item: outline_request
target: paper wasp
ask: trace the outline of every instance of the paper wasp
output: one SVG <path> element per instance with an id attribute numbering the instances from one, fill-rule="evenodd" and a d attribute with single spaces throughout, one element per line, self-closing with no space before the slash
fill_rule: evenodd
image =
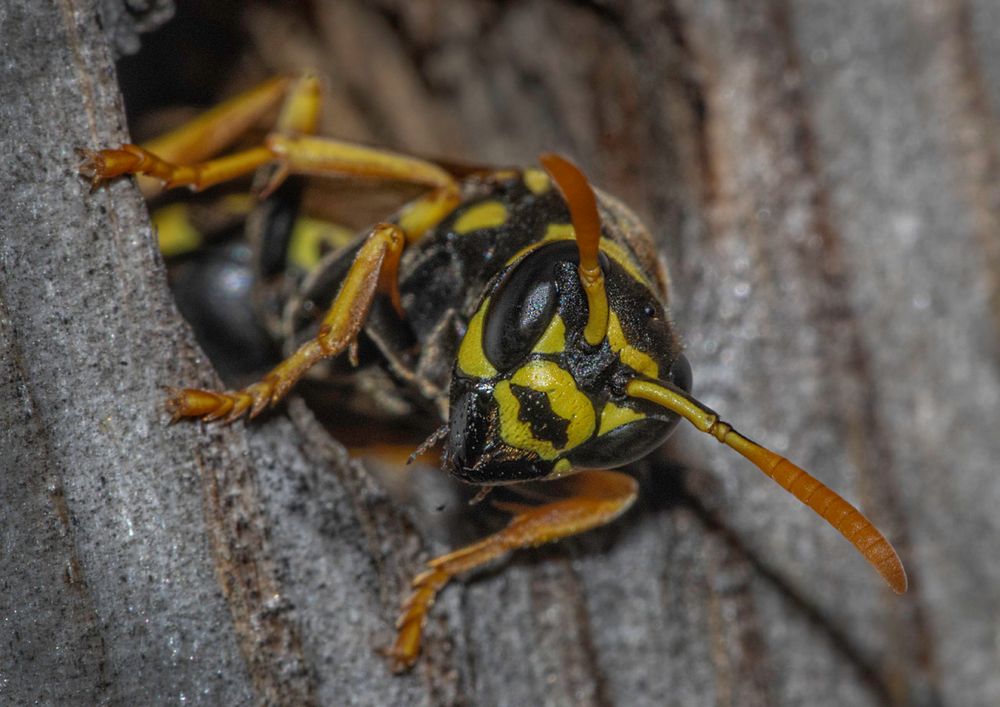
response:
<path id="1" fill-rule="evenodd" d="M 627 510 L 636 497 L 637 484 L 628 474 L 610 470 L 642 457 L 661 444 L 681 418 L 740 453 L 841 532 L 898 593 L 906 589 L 906 574 L 891 544 L 853 506 L 790 461 L 744 437 L 691 395 L 691 371 L 667 312 L 667 279 L 647 230 L 619 200 L 595 189 L 571 162 L 552 153 L 540 157 L 541 168 L 480 170 L 459 177 L 431 161 L 316 136 L 320 94 L 315 77 L 273 79 L 145 146 L 129 145 L 87 153 L 81 172 L 97 183 L 125 174 L 147 175 L 170 187 L 201 189 L 267 168 L 274 170 L 264 192 L 273 192 L 290 174 L 403 182 L 426 188 L 422 195 L 342 249 L 324 258 L 285 305 L 285 319 L 294 350 L 258 382 L 236 390 L 173 389 L 167 404 L 175 418 L 230 421 L 256 415 L 277 402 L 318 362 L 346 355 L 354 365 L 383 367 L 403 394 L 423 399 L 440 418 L 441 428 L 424 446 L 443 443 L 442 468 L 465 482 L 485 487 L 562 479 L 569 495 L 540 504 L 501 504 L 513 516 L 505 529 L 434 560 L 414 580 L 397 625 L 397 638 L 389 652 L 397 669 L 410 667 L 419 653 L 422 626 L 437 593 L 454 577 L 518 548 L 540 545 L 605 524 Z M 223 157 L 215 157 L 265 113 L 281 105 L 277 125 L 261 144 Z"/>

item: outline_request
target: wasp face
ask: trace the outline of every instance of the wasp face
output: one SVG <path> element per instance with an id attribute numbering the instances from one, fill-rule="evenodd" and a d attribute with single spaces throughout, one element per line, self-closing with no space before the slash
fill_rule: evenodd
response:
<path id="1" fill-rule="evenodd" d="M 570 240 L 544 244 L 504 269 L 487 289 L 488 293 L 471 319 L 458 354 L 451 385 L 449 433 L 444 459 L 446 470 L 472 483 L 498 484 L 557 476 L 578 468 L 607 468 L 625 464 L 644 455 L 665 440 L 678 418 L 661 407 L 625 396 L 625 386 L 636 377 L 669 378 L 679 387 L 690 389 L 690 369 L 679 348 L 661 304 L 623 253 L 616 257 L 601 256 L 610 310 L 607 335 L 597 345 L 589 344 L 584 335 L 589 306 L 578 275 L 579 256 L 575 242 Z"/>

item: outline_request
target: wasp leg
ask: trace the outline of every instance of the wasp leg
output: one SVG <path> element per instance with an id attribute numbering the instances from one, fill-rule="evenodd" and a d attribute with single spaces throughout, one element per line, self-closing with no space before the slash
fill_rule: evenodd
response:
<path id="1" fill-rule="evenodd" d="M 380 224 L 374 227 L 359 251 L 320 327 L 318 334 L 270 371 L 262 380 L 241 390 L 220 392 L 200 389 L 171 389 L 167 406 L 174 420 L 187 417 L 196 417 L 211 421 L 224 418 L 229 423 L 248 411 L 251 418 L 282 398 L 307 370 L 320 360 L 338 355 L 352 344 L 363 326 L 377 291 L 387 293 L 396 308 L 400 310 L 397 270 L 406 237 L 396 225 Z"/>
<path id="2" fill-rule="evenodd" d="M 184 186 L 199 190 L 248 174 L 265 165 L 274 164 L 278 167 L 263 193 L 269 194 L 290 174 L 330 177 L 362 178 L 412 183 L 432 188 L 430 193 L 405 210 L 401 217 L 401 226 L 412 241 L 450 212 L 459 202 L 458 186 L 454 178 L 444 169 L 428 161 L 348 142 L 299 134 L 313 130 L 318 106 L 308 85 L 292 91 L 276 129 L 266 137 L 262 145 L 214 159 L 191 161 L 190 157 L 216 153 L 234 139 L 225 131 L 225 139 L 216 139 L 211 132 L 221 118 L 235 113 L 242 119 L 256 118 L 277 99 L 270 94 L 281 87 L 275 86 L 254 99 L 239 97 L 195 121 L 188 127 L 144 146 L 126 144 L 118 148 L 83 153 L 85 158 L 79 172 L 96 184 L 126 174 L 149 175 L 168 188 Z"/>
<path id="3" fill-rule="evenodd" d="M 272 79 L 209 110 L 174 130 L 144 143 L 143 147 L 166 161 L 188 164 L 204 160 L 224 150 L 256 124 L 273 108 L 283 103 L 276 125 L 276 129 L 306 133 L 314 133 L 318 124 L 321 99 L 321 92 L 318 79 L 312 73 L 304 73 L 300 78 L 280 77 Z"/>
<path id="4" fill-rule="evenodd" d="M 618 472 L 587 470 L 567 479 L 572 496 L 539 506 L 529 507 L 518 504 L 516 513 L 506 528 L 475 543 L 430 561 L 426 570 L 415 577 L 412 583 L 413 591 L 403 605 L 402 613 L 396 624 L 397 636 L 394 644 L 387 652 L 393 662 L 393 669 L 398 672 L 408 669 L 414 662 L 420 650 L 421 635 L 426 616 L 438 592 L 455 576 L 503 556 L 514 549 L 536 546 L 563 538 L 606 524 L 624 512 L 635 500 L 638 484 L 629 476 Z"/>
<path id="5" fill-rule="evenodd" d="M 411 244 L 419 239 L 427 229 L 438 223 L 458 205 L 460 198 L 458 184 L 448 172 L 434 163 L 385 150 L 380 150 L 329 138 L 273 133 L 265 139 L 265 145 L 273 154 L 279 168 L 263 192 L 269 194 L 289 175 L 298 174 L 325 177 L 342 177 L 404 182 L 428 187 L 432 190 L 403 208 L 399 216 L 399 224 Z"/>
<path id="6" fill-rule="evenodd" d="M 91 179 L 95 186 L 106 180 L 125 174 L 140 174 L 140 187 L 147 196 L 155 195 L 161 188 L 161 182 L 170 183 L 173 172 L 181 166 L 197 163 L 223 151 L 279 104 L 284 103 L 276 125 L 277 130 L 308 133 L 315 132 L 320 110 L 320 89 L 318 80 L 310 73 L 297 78 L 281 77 L 270 80 L 204 113 L 178 128 L 140 146 L 127 144 L 119 148 L 96 151 L 81 151 L 85 159 L 80 168 L 80 173 Z M 249 163 L 251 155 L 240 160 L 213 167 L 207 176 L 213 178 Z"/>

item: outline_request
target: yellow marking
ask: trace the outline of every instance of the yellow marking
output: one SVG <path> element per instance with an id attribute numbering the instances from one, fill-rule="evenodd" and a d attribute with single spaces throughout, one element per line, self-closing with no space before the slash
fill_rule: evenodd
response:
<path id="1" fill-rule="evenodd" d="M 631 345 L 626 338 L 616 313 L 612 311 L 609 318 L 608 337 L 611 350 L 618 354 L 622 362 L 639 372 L 652 378 L 659 378 L 659 366 L 652 357 Z"/>
<path id="2" fill-rule="evenodd" d="M 617 242 L 606 238 L 602 238 L 600 246 L 602 251 L 619 264 L 628 274 L 632 278 L 641 282 L 651 289 L 654 289 L 648 275 L 638 267 L 630 251 Z"/>
<path id="3" fill-rule="evenodd" d="M 552 354 L 564 351 L 565 347 L 565 324 L 560 315 L 556 313 L 531 352 L 536 353 Z"/>
<path id="4" fill-rule="evenodd" d="M 629 251 L 617 242 L 603 236 L 600 241 L 600 249 L 613 260 L 619 264 L 631 277 L 651 287 L 649 278 L 637 265 Z M 542 242 L 557 240 L 572 239 L 576 237 L 575 230 L 571 224 L 559 224 L 553 223 L 548 226 Z M 537 247 L 539 243 L 528 248 Z M 521 252 L 515 258 L 521 255 L 525 251 Z"/>
<path id="5" fill-rule="evenodd" d="M 536 169 L 526 169 L 523 174 L 523 180 L 528 189 L 536 195 L 541 195 L 548 191 L 551 187 L 551 182 L 549 177 L 544 171 Z"/>
<path id="6" fill-rule="evenodd" d="M 639 281 L 651 289 L 655 289 L 650 279 L 638 266 L 627 248 L 608 238 L 602 237 L 600 241 L 600 250 L 622 267 L 630 277 Z M 575 239 L 575 230 L 571 224 L 557 223 L 550 223 L 542 239 L 521 249 L 510 258 L 506 264 L 510 265 L 547 243 L 560 240 L 568 240 Z"/>
<path id="7" fill-rule="evenodd" d="M 493 394 L 499 405 L 500 428 L 501 436 L 506 443 L 516 448 L 536 452 L 545 460 L 555 459 L 562 451 L 576 447 L 592 436 L 595 426 L 595 412 L 589 399 L 578 389 L 572 376 L 553 362 L 535 359 L 519 369 L 510 380 L 498 383 Z M 518 419 L 520 403 L 511 390 L 511 384 L 520 385 L 545 394 L 553 413 L 569 422 L 567 429 L 567 444 L 558 449 L 549 441 L 535 438 L 529 424 Z"/>
<path id="8" fill-rule="evenodd" d="M 506 265 L 511 265 L 545 244 L 557 240 L 570 240 L 576 237 L 571 224 L 549 224 L 545 234 L 542 239 L 526 246 L 515 253 L 506 263 Z"/>
<path id="9" fill-rule="evenodd" d="M 485 314 L 489 305 L 489 298 L 487 298 L 470 321 L 466 333 L 461 342 L 458 354 L 458 361 L 459 369 L 467 375 L 480 378 L 489 378 L 497 375 L 497 371 L 489 361 L 482 347 L 483 325 Z"/>
<path id="10" fill-rule="evenodd" d="M 311 270 L 316 266 L 324 253 L 322 246 L 327 245 L 330 250 L 338 250 L 351 242 L 356 236 L 355 232 L 345 227 L 317 219 L 306 217 L 300 217 L 295 221 L 289 245 L 288 256 L 291 263 L 305 270 Z"/>
<path id="11" fill-rule="evenodd" d="M 599 263 L 591 268 L 585 268 L 582 263 L 578 267 L 578 277 L 587 299 L 588 309 L 588 318 L 584 330 L 584 337 L 587 343 L 594 347 L 599 344 L 607 337 L 607 326 L 609 314 L 609 307 L 604 275 Z"/>
<path id="12" fill-rule="evenodd" d="M 560 417 L 570 421 L 567 432 L 567 448 L 574 448 L 592 435 L 595 425 L 595 413 L 589 398 L 580 392 L 572 375 L 552 361 L 540 360 L 532 360 L 522 367 L 511 377 L 511 382 L 546 394 L 553 412 Z"/>
<path id="13" fill-rule="evenodd" d="M 454 210 L 460 200 L 456 190 L 446 187 L 434 191 L 411 202 L 401 209 L 398 219 L 398 224 L 406 235 L 408 245 L 420 240 L 425 232 L 439 223 Z"/>
<path id="14" fill-rule="evenodd" d="M 575 229 L 572 224 L 568 224 L 550 223 L 547 228 L 543 241 L 576 239 Z"/>
<path id="15" fill-rule="evenodd" d="M 200 247 L 202 243 L 202 235 L 191 223 L 187 206 L 181 202 L 157 209 L 152 215 L 152 222 L 157 231 L 159 247 L 164 257 L 171 257 L 193 251 Z"/>
<path id="16" fill-rule="evenodd" d="M 506 208 L 500 201 L 485 201 L 469 208 L 454 221 L 454 230 L 458 233 L 463 235 L 478 230 L 497 227 L 503 225 L 508 220 L 508 213 Z"/>
<path id="17" fill-rule="evenodd" d="M 612 430 L 634 421 L 644 419 L 646 415 L 627 407 L 621 407 L 609 401 L 604 407 L 601 412 L 598 436 L 603 435 Z"/>

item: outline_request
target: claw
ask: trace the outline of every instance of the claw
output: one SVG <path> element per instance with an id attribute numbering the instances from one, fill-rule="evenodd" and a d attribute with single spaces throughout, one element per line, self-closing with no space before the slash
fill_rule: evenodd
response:
<path id="1" fill-rule="evenodd" d="M 251 387 L 250 394 L 252 401 L 249 414 L 250 419 L 255 418 L 265 410 L 276 402 L 279 397 L 274 390 L 274 386 L 269 381 L 264 381 Z"/>
<path id="2" fill-rule="evenodd" d="M 98 152 L 82 148 L 75 148 L 74 152 L 81 161 L 77 168 L 78 173 L 85 178 L 91 180 L 95 179 L 102 170 L 101 165 L 101 158 Z"/>
<path id="3" fill-rule="evenodd" d="M 392 672 L 397 675 L 407 672 L 412 668 L 416 661 L 417 654 L 409 655 L 395 646 L 389 646 L 381 647 L 378 651 L 381 655 L 389 661 L 389 667 Z"/>
<path id="4" fill-rule="evenodd" d="M 423 616 L 418 619 L 404 616 L 396 625 L 397 636 L 393 645 L 382 650 L 383 654 L 389 659 L 391 672 L 398 674 L 408 671 L 413 667 L 420 653 L 421 636 L 424 620 Z"/>
<path id="5" fill-rule="evenodd" d="M 97 190 L 103 181 L 101 174 L 103 171 L 103 161 L 100 154 L 97 152 L 80 148 L 75 148 L 76 155 L 82 160 L 77 169 L 78 173 L 83 177 L 89 181 L 91 194 Z"/>
<path id="6" fill-rule="evenodd" d="M 168 411 L 171 415 L 171 425 L 183 418 L 195 417 L 211 421 L 227 413 L 232 407 L 234 403 L 233 399 L 228 395 L 200 389 L 165 387 L 168 397 L 165 404 Z"/>
<path id="7" fill-rule="evenodd" d="M 118 149 L 105 149 L 97 151 L 77 148 L 76 152 L 83 162 L 77 168 L 80 175 L 91 181 L 92 188 L 96 188 L 103 182 L 133 171 L 142 163 L 143 157 L 133 145 L 123 145 Z"/>
<path id="8" fill-rule="evenodd" d="M 385 655 L 391 660 L 391 669 L 396 673 L 404 672 L 412 667 L 420 653 L 422 634 L 429 610 L 433 605 L 438 592 L 450 578 L 449 574 L 436 568 L 432 561 L 425 570 L 417 575 L 411 583 L 412 591 L 403 603 L 400 614 L 395 624 L 397 635 L 392 647 L 385 650 Z"/>
<path id="9" fill-rule="evenodd" d="M 183 418 L 200 418 L 207 422 L 219 421 L 225 424 L 230 424 L 248 412 L 250 418 L 256 417 L 280 398 L 280 393 L 272 381 L 266 380 L 242 390 L 221 392 L 202 389 L 163 387 L 167 394 L 166 406 L 172 417 L 171 424 Z"/>

